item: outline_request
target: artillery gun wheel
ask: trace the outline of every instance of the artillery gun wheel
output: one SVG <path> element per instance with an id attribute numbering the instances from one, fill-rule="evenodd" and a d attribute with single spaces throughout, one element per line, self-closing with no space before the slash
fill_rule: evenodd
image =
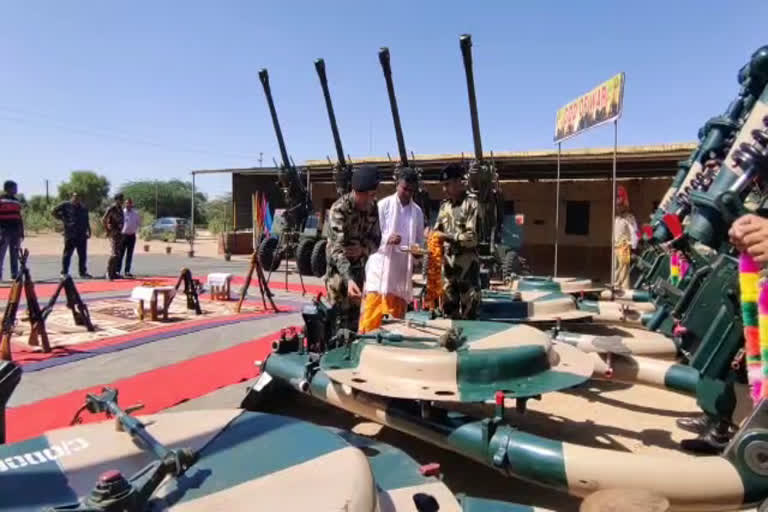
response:
<path id="1" fill-rule="evenodd" d="M 277 252 L 279 241 L 277 237 L 267 237 L 260 243 L 258 256 L 263 268 L 273 271 L 279 267 L 281 260 L 280 256 Z"/>
<path id="2" fill-rule="evenodd" d="M 526 275 L 530 273 L 527 263 L 524 258 L 520 257 L 516 251 L 510 250 L 504 256 L 502 267 L 502 272 L 505 279 L 509 278 L 514 275 Z"/>
<path id="3" fill-rule="evenodd" d="M 316 277 L 324 277 L 326 270 L 326 250 L 327 240 L 319 240 L 314 246 L 311 256 L 311 264 L 312 274 Z"/>
<path id="4" fill-rule="evenodd" d="M 313 250 L 316 243 L 316 239 L 304 238 L 299 244 L 296 253 L 296 261 L 299 272 L 303 275 L 313 275 L 312 262 Z"/>

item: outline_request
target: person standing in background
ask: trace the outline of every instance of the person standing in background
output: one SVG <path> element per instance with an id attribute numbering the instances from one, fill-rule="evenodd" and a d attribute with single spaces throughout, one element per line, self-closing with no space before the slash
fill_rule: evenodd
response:
<path id="1" fill-rule="evenodd" d="M 124 219 L 122 231 L 122 251 L 117 267 L 118 273 L 123 266 L 124 260 L 124 277 L 131 279 L 133 278 L 131 271 L 132 259 L 136 241 L 136 236 L 141 226 L 141 218 L 138 212 L 134 209 L 134 205 L 131 198 L 127 198 L 125 204 L 125 208 L 123 212 Z"/>
<path id="2" fill-rule="evenodd" d="M 122 252 L 122 241 L 123 237 L 122 232 L 124 223 L 123 206 L 124 196 L 121 192 L 114 196 L 114 202 L 106 211 L 102 219 L 102 223 L 110 243 L 111 254 L 108 260 L 106 277 L 109 280 L 119 279 L 119 269 Z"/>
<path id="3" fill-rule="evenodd" d="M 636 249 L 639 240 L 638 233 L 638 227 L 633 214 L 631 214 L 628 194 L 626 188 L 618 184 L 616 196 L 616 216 L 614 223 L 615 269 L 615 274 L 613 277 L 613 285 L 619 288 L 625 289 L 629 288 L 630 284 L 629 273 L 631 261 L 632 251 Z"/>
<path id="4" fill-rule="evenodd" d="M 6 252 L 10 251 L 10 263 L 11 279 L 14 280 L 18 277 L 19 263 L 19 251 L 21 243 L 24 237 L 23 221 L 21 213 L 21 204 L 16 196 L 18 188 L 16 182 L 9 180 L 4 183 L 4 192 L 0 199 L 0 281 L 2 280 L 2 276 Z"/>
<path id="5" fill-rule="evenodd" d="M 93 278 L 87 271 L 87 241 L 91 235 L 88 209 L 82 203 L 77 193 L 73 193 L 69 202 L 64 202 L 55 207 L 52 212 L 53 217 L 63 222 L 64 250 L 63 249 L 61 278 L 66 277 L 69 273 L 69 268 L 73 252 L 77 249 L 79 273 L 81 278 Z"/>

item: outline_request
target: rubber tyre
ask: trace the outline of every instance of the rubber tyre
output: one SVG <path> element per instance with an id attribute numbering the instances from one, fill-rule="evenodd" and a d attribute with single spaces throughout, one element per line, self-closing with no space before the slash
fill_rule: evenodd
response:
<path id="1" fill-rule="evenodd" d="M 272 271 L 277 270 L 282 259 L 276 254 L 279 241 L 277 237 L 268 237 L 263 240 L 260 245 L 259 248 L 258 256 L 263 268 L 268 271 Z"/>
<path id="2" fill-rule="evenodd" d="M 505 279 L 509 278 L 513 275 L 522 276 L 530 273 L 527 263 L 524 258 L 519 256 L 516 251 L 511 250 L 506 252 L 503 260 L 502 269 L 503 276 Z"/>
<path id="3" fill-rule="evenodd" d="M 324 239 L 319 241 L 314 245 L 311 256 L 311 269 L 314 276 L 319 278 L 324 276 L 326 272 L 326 267 L 327 263 L 326 258 L 326 252 L 327 240 Z"/>
<path id="4" fill-rule="evenodd" d="M 312 253 L 317 240 L 307 238 L 300 241 L 296 251 L 296 262 L 298 270 L 302 275 L 312 275 Z"/>

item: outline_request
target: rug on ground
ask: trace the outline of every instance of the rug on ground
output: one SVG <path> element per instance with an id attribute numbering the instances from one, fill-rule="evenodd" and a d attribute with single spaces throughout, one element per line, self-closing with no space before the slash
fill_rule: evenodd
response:
<path id="1" fill-rule="evenodd" d="M 25 372 L 41 370 L 110 352 L 127 349 L 147 343 L 218 327 L 252 320 L 275 313 L 254 301 L 247 301 L 239 314 L 233 312 L 234 302 L 201 301 L 202 316 L 186 309 L 185 299 L 176 299 L 172 305 L 168 321 L 139 320 L 130 301 L 123 299 L 106 299 L 89 301 L 88 305 L 96 331 L 88 332 L 83 326 L 76 326 L 68 309 L 63 305 L 54 310 L 46 323 L 52 348 L 51 352 L 42 352 L 41 348 L 27 345 L 30 324 L 26 322 L 17 322 L 13 346 L 13 359 L 24 367 Z M 294 308 L 279 303 L 280 312 L 293 312 Z"/>

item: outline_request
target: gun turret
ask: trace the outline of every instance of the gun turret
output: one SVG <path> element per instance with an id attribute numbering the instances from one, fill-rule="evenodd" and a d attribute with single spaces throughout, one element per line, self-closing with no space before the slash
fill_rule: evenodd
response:
<path id="1" fill-rule="evenodd" d="M 413 199 L 421 208 L 424 214 L 425 222 L 429 223 L 430 219 L 429 196 L 423 187 L 422 176 L 422 169 L 412 166 L 413 162 L 409 162 L 402 129 L 396 97 L 393 84 L 389 49 L 385 47 L 379 49 L 379 59 L 385 79 L 397 142 L 400 161 L 394 166 L 394 180 L 397 181 L 401 171 L 406 168 L 411 168 L 418 174 L 418 188 Z"/>
<path id="2" fill-rule="evenodd" d="M 337 162 L 333 169 L 334 179 L 338 196 L 344 195 L 350 191 L 352 171 L 345 158 L 330 94 L 325 69 L 325 64 L 324 59 L 320 58 L 315 60 L 315 66 L 322 88 L 329 119 L 337 155 Z"/>
<path id="3" fill-rule="evenodd" d="M 400 120 L 398 107 L 393 85 L 389 49 L 384 47 L 379 50 L 379 60 L 381 64 L 385 79 L 393 120 L 394 127 L 396 135 L 398 148 L 400 159 L 400 165 L 404 167 L 408 167 L 409 163 Z"/>
<path id="4" fill-rule="evenodd" d="M 732 202 L 735 194 L 742 201 L 751 189 L 754 180 L 761 166 L 753 164 L 748 165 L 744 160 L 744 154 L 751 154 L 745 148 L 751 145 L 757 147 L 766 145 L 766 116 L 768 116 L 768 45 L 757 50 L 753 55 L 747 70 L 742 69 L 739 74 L 746 92 L 744 101 L 746 105 L 754 104 L 745 115 L 740 129 L 718 173 L 707 191 L 691 191 L 690 198 L 693 210 L 685 233 L 700 243 L 718 249 L 725 240 L 728 229 L 732 221 L 723 209 L 722 199 L 729 197 Z"/>
<path id="5" fill-rule="evenodd" d="M 469 167 L 469 185 L 471 190 L 477 197 L 480 207 L 480 218 L 478 234 L 481 246 L 486 244 L 492 256 L 495 252 L 495 244 L 500 241 L 502 230 L 503 214 L 503 205 L 501 193 L 498 182 L 498 175 L 492 161 L 488 162 L 484 160 L 479 124 L 472 65 L 471 40 L 471 35 L 465 34 L 460 37 L 460 44 L 466 76 L 475 154 L 475 160 Z"/>
<path id="6" fill-rule="evenodd" d="M 284 216 L 287 231 L 299 231 L 303 229 L 311 207 L 309 196 L 304 185 L 299 177 L 299 173 L 289 158 L 285 145 L 270 87 L 268 71 L 262 68 L 259 72 L 259 77 L 262 84 L 272 119 L 282 159 L 282 164 L 278 172 L 278 178 L 286 203 Z"/>

